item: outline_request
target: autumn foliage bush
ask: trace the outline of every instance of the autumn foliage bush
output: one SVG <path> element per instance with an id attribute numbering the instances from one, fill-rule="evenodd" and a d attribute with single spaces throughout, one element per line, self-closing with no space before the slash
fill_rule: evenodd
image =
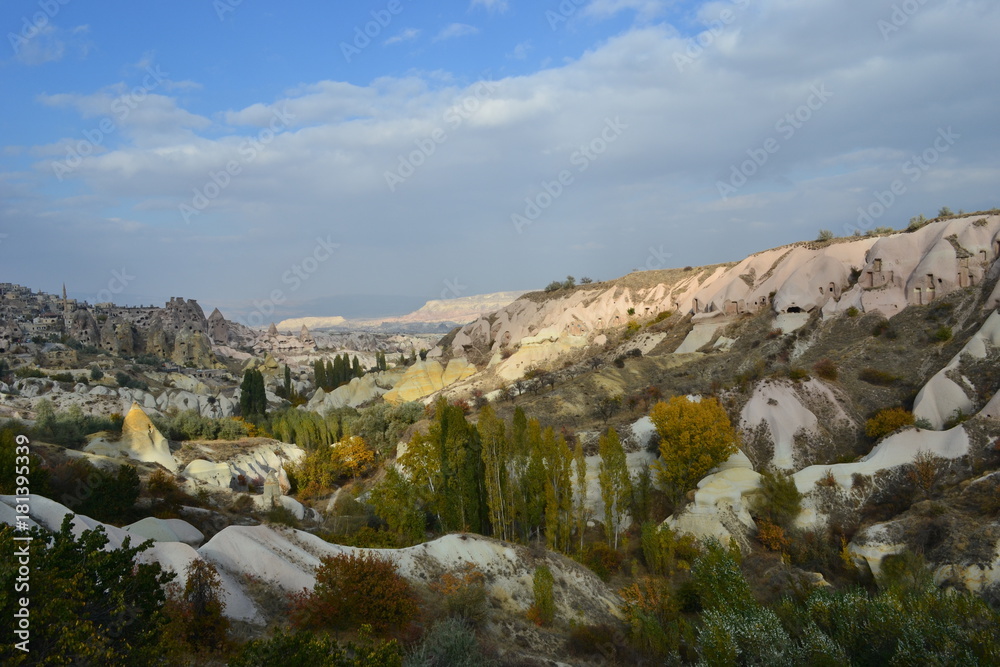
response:
<path id="1" fill-rule="evenodd" d="M 399 574 L 392 563 L 371 554 L 351 554 L 345 553 L 323 558 L 316 574 L 316 584 L 312 591 L 304 590 L 292 597 L 291 620 L 295 627 L 314 630 L 348 630 L 369 624 L 375 633 L 382 635 L 406 626 L 417 614 L 417 603 L 410 585 Z"/>
<path id="2" fill-rule="evenodd" d="M 915 418 L 912 412 L 908 411 L 901 407 L 895 407 L 882 410 L 866 422 L 865 432 L 867 436 L 876 439 L 883 437 L 890 434 L 903 427 L 915 424 Z"/>

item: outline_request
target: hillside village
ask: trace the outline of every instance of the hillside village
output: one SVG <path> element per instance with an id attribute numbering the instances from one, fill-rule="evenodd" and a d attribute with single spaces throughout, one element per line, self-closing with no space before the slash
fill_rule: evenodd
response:
<path id="1" fill-rule="evenodd" d="M 577 284 L 572 278 L 495 304 L 444 335 L 279 327 L 254 330 L 178 297 L 157 308 L 91 304 L 9 283 L 0 284 L 0 395 L 4 456 L 25 436 L 32 442 L 30 485 L 4 483 L 0 521 L 14 526 L 23 504 L 36 527 L 73 535 L 102 527 L 110 550 L 152 540 L 134 559 L 174 573 L 182 589 L 204 561 L 214 573 L 215 635 L 196 621 L 206 608 L 175 614 L 169 635 L 177 664 L 237 664 L 294 630 L 323 630 L 322 570 L 338 559 L 372 554 L 393 566 L 415 608 L 361 611 L 334 628 L 341 640 L 408 660 L 429 649 L 435 620 L 457 618 L 479 664 L 737 664 L 724 656 L 757 656 L 743 664 L 902 664 L 914 613 L 945 623 L 919 622 L 920 644 L 908 656 L 945 656 L 939 664 L 1000 664 L 1000 374 L 1000 212 L 995 210 L 916 221 L 907 230 L 799 242 L 719 265 L 634 272 L 613 280 Z M 876 632 L 837 625 L 837 613 L 884 619 Z M 861 646 L 879 633 L 894 638 L 891 646 Z M 41 623 L 53 607 L 31 609 Z M 30 503 L 16 498 L 30 486 Z"/>

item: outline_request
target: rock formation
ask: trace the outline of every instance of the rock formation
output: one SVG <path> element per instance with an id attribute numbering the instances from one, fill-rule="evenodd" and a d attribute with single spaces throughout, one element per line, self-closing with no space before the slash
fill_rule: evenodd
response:
<path id="1" fill-rule="evenodd" d="M 177 463 L 170 451 L 169 443 L 156 428 L 138 403 L 133 403 L 123 422 L 121 439 L 117 441 L 111 441 L 101 438 L 93 440 L 84 450 L 91 453 L 108 456 L 125 456 L 142 462 L 159 464 L 171 472 L 177 470 Z"/>

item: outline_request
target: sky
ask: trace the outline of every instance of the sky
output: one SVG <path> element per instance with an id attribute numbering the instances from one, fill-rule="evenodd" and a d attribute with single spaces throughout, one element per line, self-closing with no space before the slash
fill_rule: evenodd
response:
<path id="1" fill-rule="evenodd" d="M 277 3 L 249 0 L 104 0 L 7 0 L 0 16 L 0 279 L 83 299 L 159 305 L 173 295 L 197 299 L 207 312 L 217 305 L 229 318 L 252 323 L 298 315 L 350 317 L 401 314 L 431 299 L 543 287 L 568 275 L 603 280 L 640 270 L 734 261 L 768 247 L 815 238 L 821 228 L 843 236 L 881 226 L 903 228 L 914 215 L 934 216 L 942 206 L 973 211 L 999 206 L 1000 4 L 992 0 L 730 0 L 711 2 L 656 0 L 477 0 Z"/>

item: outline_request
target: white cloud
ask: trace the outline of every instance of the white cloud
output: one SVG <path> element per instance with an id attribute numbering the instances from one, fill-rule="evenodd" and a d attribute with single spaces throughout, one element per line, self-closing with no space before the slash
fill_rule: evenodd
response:
<path id="1" fill-rule="evenodd" d="M 31 66 L 35 66 L 62 60 L 68 52 L 74 51 L 82 57 L 86 56 L 92 47 L 87 38 L 89 31 L 89 25 L 81 25 L 68 29 L 61 28 L 50 22 L 39 27 L 27 37 L 19 34 L 10 33 L 8 37 L 18 62 Z"/>
<path id="2" fill-rule="evenodd" d="M 456 22 L 448 25 L 439 32 L 434 39 L 434 41 L 442 41 L 455 38 L 477 34 L 480 30 L 474 26 Z"/>
<path id="3" fill-rule="evenodd" d="M 390 45 L 414 40 L 420 35 L 421 31 L 415 28 L 407 28 L 399 33 L 387 39 L 382 43 L 385 45 Z"/>
<path id="4" fill-rule="evenodd" d="M 749 252 L 812 236 L 819 227 L 841 231 L 863 203 L 901 177 L 901 162 L 931 146 L 939 127 L 952 126 L 962 136 L 951 150 L 914 184 L 879 224 L 902 225 L 915 214 L 931 214 L 942 204 L 969 209 L 982 200 L 994 206 L 1000 136 L 994 129 L 1000 90 L 982 84 L 982 73 L 1000 67 L 993 37 L 1000 28 L 1000 7 L 973 2 L 976 21 L 962 11 L 925 8 L 886 44 L 875 25 L 884 9 L 857 1 L 850 12 L 831 2 L 740 14 L 728 29 L 740 31 L 738 43 L 704 45 L 691 68 L 678 69 L 673 58 L 691 43 L 668 25 L 628 30 L 555 67 L 492 82 L 461 83 L 437 72 L 381 78 L 364 85 L 328 80 L 310 82 L 240 108 L 195 114 L 165 88 L 152 94 L 126 119 L 117 137 L 87 157 L 69 178 L 93 199 L 44 201 L 48 215 L 75 216 L 81 230 L 110 215 L 146 222 L 166 238 L 128 247 L 109 231 L 88 242 L 110 267 L 117 253 L 142 253 L 151 274 L 176 272 L 174 253 L 196 228 L 205 239 L 190 264 L 205 261 L 190 289 L 215 289 L 228 298 L 262 296 L 281 286 L 280 276 L 224 259 L 265 245 L 274 261 L 291 266 L 320 234 L 353 249 L 295 296 L 305 298 L 364 276 L 364 292 L 391 294 L 403 289 L 439 294 L 442 280 L 457 277 L 475 291 L 540 287 L 559 274 L 613 277 L 645 262 L 649 247 L 669 247 L 679 265 L 739 259 Z M 128 86 L 90 93 L 45 95 L 40 102 L 79 112 L 83 129 L 94 128 Z M 723 202 L 716 183 L 771 137 L 781 146 L 736 194 Z M 240 170 L 187 228 L 177 210 L 233 159 Z M 564 172 L 573 179 L 531 225 L 518 234 L 509 219 Z M 812 88 L 824 84 L 834 95 L 786 137 L 775 125 L 807 104 Z M 35 147 L 38 182 L 51 175 L 49 160 L 65 153 L 65 141 Z M 252 152 L 243 151 L 283 109 L 295 119 Z M 65 238 L 48 234 L 70 258 L 85 237 L 82 230 Z M 22 194 L 1 200 L 8 208 L 44 206 Z M 409 175 L 391 191 L 385 177 L 403 166 Z M 600 250 L 586 266 L 568 247 Z M 247 230 L 250 246 L 219 241 Z M 393 271 L 372 271 L 372 258 Z"/>
<path id="5" fill-rule="evenodd" d="M 584 15 L 600 18 L 609 18 L 623 11 L 634 11 L 641 20 L 648 20 L 660 16 L 665 12 L 667 3 L 663 0 L 593 0 L 584 8 Z"/>
<path id="6" fill-rule="evenodd" d="M 492 13 L 505 13 L 509 8 L 508 0 L 472 0 L 470 7 L 471 8 L 481 7 Z"/>

